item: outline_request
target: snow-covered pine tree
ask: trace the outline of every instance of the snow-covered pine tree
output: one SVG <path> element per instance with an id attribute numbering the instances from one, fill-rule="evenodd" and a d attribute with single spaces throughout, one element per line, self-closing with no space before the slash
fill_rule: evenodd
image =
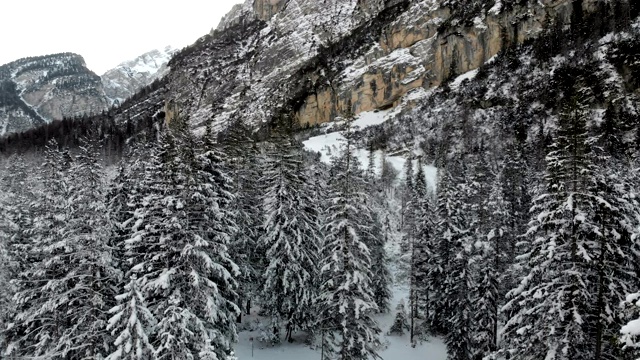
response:
<path id="1" fill-rule="evenodd" d="M 418 314 L 418 295 L 417 272 L 415 260 L 416 244 L 416 237 L 417 225 L 415 221 L 416 211 L 416 201 L 418 198 L 414 182 L 413 158 L 409 157 L 406 161 L 404 167 L 404 181 L 401 191 L 401 222 L 402 240 L 400 248 L 402 255 L 403 262 L 408 269 L 409 287 L 410 294 L 408 304 L 409 308 L 410 330 L 410 342 L 415 345 L 415 333 Z"/>
<path id="2" fill-rule="evenodd" d="M 596 259 L 591 260 L 596 264 L 588 269 L 596 272 L 590 276 L 594 283 L 595 302 L 591 307 L 592 313 L 588 326 L 595 345 L 594 353 L 598 359 L 621 357 L 620 349 L 616 344 L 619 337 L 619 330 L 623 324 L 624 315 L 619 305 L 636 287 L 639 255 L 637 245 L 632 239 L 639 229 L 640 215 L 640 207 L 638 201 L 638 188 L 634 185 L 626 164 L 621 166 L 610 156 L 601 156 L 597 159 L 595 186 L 592 187 L 593 199 L 596 205 L 591 211 L 595 214 L 594 221 L 600 228 L 595 231 L 598 236 L 594 252 Z"/>
<path id="3" fill-rule="evenodd" d="M 320 307 L 319 294 L 322 284 L 325 280 L 321 271 L 320 272 L 321 261 L 329 256 L 328 248 L 325 244 L 325 238 L 322 232 L 325 227 L 329 202 L 328 196 L 329 190 L 329 166 L 315 159 L 307 159 L 307 175 L 310 180 L 308 184 L 310 187 L 307 191 L 312 198 L 312 202 L 317 205 L 317 220 L 320 232 L 320 236 L 318 246 L 318 259 L 316 277 L 314 280 L 314 286 L 317 291 L 317 297 L 314 302 L 315 305 L 312 311 L 316 319 L 312 324 L 313 326 L 309 330 L 310 338 L 320 338 L 321 342 L 320 346 L 325 347 L 330 345 L 326 343 L 324 333 L 322 327 L 318 328 L 317 316 L 321 313 Z"/>
<path id="4" fill-rule="evenodd" d="M 414 178 L 413 159 L 410 155 L 405 163 L 403 171 L 404 175 L 404 181 L 401 193 L 401 228 L 404 233 L 403 241 L 402 245 L 405 251 L 410 248 L 410 243 L 413 239 L 414 226 L 413 221 L 413 201 L 415 193 L 414 184 Z"/>
<path id="5" fill-rule="evenodd" d="M 362 234 L 362 240 L 369 249 L 372 266 L 371 271 L 372 272 L 371 283 L 374 300 L 380 313 L 387 313 L 390 309 L 390 303 L 392 296 L 391 288 L 392 278 L 389 268 L 389 259 L 385 249 L 386 241 L 384 229 L 378 214 L 375 209 L 379 206 L 374 204 L 373 198 L 369 204 L 366 204 L 371 211 L 371 217 L 364 220 L 371 220 L 366 226 L 370 230 Z"/>
<path id="6" fill-rule="evenodd" d="M 240 309 L 234 304 L 237 298 L 235 277 L 238 273 L 238 268 L 229 257 L 228 243 L 235 230 L 233 213 L 228 209 L 229 203 L 224 199 L 230 196 L 226 186 L 220 186 L 229 179 L 221 170 L 221 160 L 210 150 L 199 156 L 196 152 L 200 147 L 190 133 L 184 120 L 174 119 L 169 125 L 169 130 L 163 134 L 159 146 L 150 156 L 141 189 L 145 196 L 135 209 L 136 219 L 133 236 L 127 243 L 133 253 L 141 255 L 134 268 L 145 285 L 142 290 L 152 313 L 159 321 L 152 344 L 159 359 L 229 359 L 232 355 L 231 343 L 236 339 L 235 321 Z"/>
<path id="7" fill-rule="evenodd" d="M 489 196 L 482 200 L 487 210 L 488 222 L 484 236 L 480 235 L 476 242 L 477 254 L 473 261 L 474 265 L 474 275 L 476 279 L 473 296 L 475 309 L 472 329 L 474 358 L 481 358 L 492 353 L 497 350 L 498 338 L 499 310 L 505 296 L 504 280 L 511 263 L 509 247 L 510 240 L 509 233 L 510 216 L 507 203 L 503 199 L 502 179 L 498 176 L 493 183 Z"/>
<path id="8" fill-rule="evenodd" d="M 446 229 L 441 235 L 440 241 L 450 241 L 449 245 L 440 244 L 442 246 L 450 246 L 451 258 L 444 279 L 445 308 L 450 310 L 444 316 L 444 323 L 446 327 L 445 340 L 450 360 L 471 360 L 473 355 L 473 337 L 472 328 L 474 313 L 474 307 L 472 293 L 474 288 L 472 260 L 475 254 L 473 249 L 476 238 L 474 231 L 473 208 L 472 198 L 475 194 L 467 180 L 457 184 L 455 188 L 458 197 L 447 201 L 452 206 L 448 213 L 449 217 L 440 219 L 441 230 Z"/>
<path id="9" fill-rule="evenodd" d="M 447 319 L 453 312 L 448 294 L 449 288 L 449 275 L 456 252 L 454 247 L 458 242 L 464 229 L 464 219 L 462 215 L 462 196 L 455 184 L 455 179 L 446 168 L 440 170 L 438 174 L 437 194 L 437 205 L 436 209 L 437 219 L 434 235 L 427 243 L 427 247 L 432 255 L 427 261 L 427 279 L 430 290 L 427 304 L 425 306 L 430 309 L 426 320 L 430 331 L 434 333 L 445 334 L 449 331 Z"/>
<path id="10" fill-rule="evenodd" d="M 156 320 L 148 309 L 145 298 L 139 288 L 137 276 L 132 274 L 124 288 L 125 292 L 115 297 L 120 303 L 108 311 L 112 316 L 109 320 L 107 328 L 115 338 L 114 346 L 106 360 L 139 360 L 156 359 L 155 350 L 150 342 L 150 336 L 156 323 Z"/>
<path id="11" fill-rule="evenodd" d="M 272 319 L 275 342 L 279 341 L 279 324 L 286 325 L 286 341 L 292 342 L 293 330 L 309 327 L 314 319 L 312 311 L 317 295 L 317 288 L 314 280 L 317 276 L 317 265 L 321 240 L 316 208 L 309 190 L 308 180 L 303 169 L 301 144 L 295 144 L 286 134 L 277 134 L 273 140 L 274 144 L 267 157 L 261 182 L 266 188 L 264 199 L 265 222 L 263 226 L 264 231 L 259 241 L 261 248 L 265 249 L 267 264 L 262 277 L 261 298 L 263 312 Z"/>
<path id="12" fill-rule="evenodd" d="M 59 151 L 57 142 L 49 142 L 45 150 L 46 162 L 33 172 L 29 186 L 20 179 L 22 171 L 17 168 L 15 181 L 7 182 L 13 190 L 8 198 L 12 205 L 6 209 L 8 217 L 4 220 L 9 222 L 4 230 L 10 233 L 10 241 L 8 245 L 9 255 L 14 262 L 14 271 L 12 281 L 16 292 L 13 298 L 14 309 L 8 320 L 9 324 L 3 330 L 7 345 L 3 350 L 4 355 L 21 356 L 44 355 L 53 351 L 52 338 L 58 330 L 57 318 L 45 317 L 41 319 L 33 314 L 46 300 L 39 291 L 40 280 L 49 274 L 38 274 L 35 268 L 41 266 L 42 259 L 49 256 L 44 249 L 45 244 L 57 241 L 46 237 L 54 235 L 59 224 L 55 221 L 53 209 L 55 205 L 61 203 L 62 179 L 71 159 Z M 46 178 L 49 186 L 43 187 L 35 185 L 43 183 Z M 21 194 L 17 191 L 19 187 L 26 191 Z M 40 201 L 31 201 L 37 197 Z"/>
<path id="13" fill-rule="evenodd" d="M 380 344 L 379 336 L 380 330 L 372 316 L 377 310 L 371 285 L 371 259 L 370 250 L 363 241 L 363 234 L 371 230 L 365 227 L 372 221 L 366 218 L 371 216 L 370 211 L 365 204 L 369 203 L 366 194 L 362 192 L 364 186 L 357 158 L 353 155 L 354 147 L 351 130 L 347 129 L 345 136 L 346 140 L 340 154 L 332 160 L 330 205 L 327 214 L 327 222 L 324 229 L 326 251 L 328 255 L 322 262 L 323 283 L 321 287 L 320 306 L 321 311 L 319 325 L 327 335 L 328 342 L 332 344 L 330 349 L 336 352 L 336 356 L 342 360 L 363 360 L 371 357 L 378 358 L 377 348 Z"/>
<path id="14" fill-rule="evenodd" d="M 0 200 L 0 288 L 6 289 L 0 293 L 0 329 L 5 329 L 10 316 L 13 312 L 11 299 L 14 292 L 13 286 L 11 283 L 11 276 L 12 272 L 11 267 L 12 261 L 9 255 L 8 247 L 10 236 L 13 226 L 9 219 L 7 208 L 11 206 L 8 202 Z M 5 349 L 6 347 L 4 336 L 0 331 L 0 349 Z M 9 193 L 3 186 L 0 186 L 0 192 Z"/>
<path id="15" fill-rule="evenodd" d="M 68 268 L 60 282 L 61 300 L 66 299 L 66 322 L 69 326 L 62 331 L 56 350 L 68 358 L 85 357 L 101 357 L 105 350 L 104 345 L 109 341 L 106 329 L 109 309 L 115 304 L 115 293 L 110 280 L 118 276 L 112 265 L 111 252 L 107 245 L 110 233 L 107 216 L 105 176 L 99 156 L 100 151 L 96 145 L 83 139 L 79 148 L 79 152 L 69 170 L 69 186 L 72 197 L 68 200 L 72 212 L 64 227 L 65 254 L 60 256 Z"/>
<path id="16" fill-rule="evenodd" d="M 415 230 L 415 239 L 410 254 L 410 282 L 415 288 L 411 292 L 413 296 L 412 322 L 411 326 L 415 329 L 417 325 L 419 332 L 426 332 L 424 324 L 415 324 L 418 318 L 423 319 L 428 319 L 430 311 L 430 292 L 431 290 L 428 277 L 429 271 L 429 264 L 433 256 L 431 247 L 429 246 L 433 244 L 435 227 L 435 212 L 433 200 L 433 191 L 429 187 L 426 180 L 422 158 L 418 158 L 418 168 L 414 182 L 415 194 L 414 198 Z M 419 315 L 421 310 L 424 315 Z"/>
<path id="17" fill-rule="evenodd" d="M 151 148 L 144 161 L 139 162 L 144 168 L 139 181 L 137 192 L 139 196 L 129 196 L 128 205 L 133 213 L 133 220 L 124 218 L 124 229 L 126 237 L 118 247 L 124 258 L 121 264 L 125 274 L 120 289 L 122 295 L 128 293 L 126 286 L 130 284 L 130 276 L 135 273 L 139 284 L 145 284 L 138 289 L 143 302 L 147 302 L 148 308 L 154 318 L 159 320 L 169 316 L 166 312 L 168 292 L 181 285 L 180 280 L 170 277 L 184 275 L 175 271 L 168 273 L 169 267 L 176 266 L 176 262 L 180 260 L 179 252 L 172 247 L 171 230 L 168 225 L 169 218 L 174 217 L 175 205 L 178 189 L 171 183 L 168 162 L 175 156 L 174 144 L 166 139 L 169 135 L 161 134 L 160 143 Z M 167 357 L 168 350 L 161 353 L 157 351 L 160 346 L 166 346 L 159 337 L 157 326 L 151 329 L 147 327 L 143 328 L 154 349 L 157 357 Z M 149 281 L 165 282 L 154 286 L 149 286 Z M 192 339 L 186 337 L 177 341 L 188 342 Z M 116 331 L 126 331 L 126 328 L 118 327 Z M 117 346 L 112 350 L 117 353 Z M 143 334 L 136 334 L 142 338 Z"/>
<path id="18" fill-rule="evenodd" d="M 241 274 L 238 280 L 241 302 L 246 314 L 250 314 L 253 299 L 259 291 L 260 266 L 265 256 L 258 251 L 258 240 L 262 224 L 261 201 L 261 196 L 258 191 L 258 181 L 260 176 L 258 172 L 258 148 L 256 143 L 250 136 L 251 132 L 241 118 L 231 123 L 222 136 L 222 149 L 226 155 L 224 159 L 224 169 L 233 180 L 233 187 L 231 191 L 234 197 L 234 203 L 231 208 L 235 209 L 238 229 L 230 243 L 231 255 L 240 268 Z M 205 148 L 213 148 L 211 123 L 209 122 L 206 127 L 205 140 Z"/>
<path id="19" fill-rule="evenodd" d="M 617 306 L 625 297 L 620 293 L 630 288 L 627 275 L 630 264 L 637 260 L 628 258 L 631 253 L 625 246 L 625 212 L 618 202 L 620 193 L 613 192 L 611 178 L 603 182 L 595 163 L 593 144 L 596 140 L 588 137 L 586 126 L 588 95 L 587 88 L 576 89 L 560 116 L 558 133 L 546 160 L 545 191 L 535 199 L 530 230 L 527 234 L 531 240 L 527 252 L 519 257 L 528 272 L 519 285 L 509 293 L 509 301 L 503 310 L 513 313 L 504 328 L 503 351 L 521 359 L 547 358 L 562 359 L 600 359 L 615 356 L 617 348 L 614 344 L 617 336 L 619 316 Z"/>
<path id="20" fill-rule="evenodd" d="M 15 155 L 7 160 L 6 167 L 0 177 L 0 204 L 0 289 L 4 289 L 0 293 L 0 349 L 6 349 L 3 332 L 14 313 L 14 303 L 12 299 L 16 290 L 11 280 L 16 278 L 17 274 L 21 271 L 20 265 L 28 266 L 26 262 L 22 261 L 24 254 L 21 250 L 28 244 L 29 238 L 26 234 L 32 220 L 30 213 L 30 204 L 34 194 L 32 190 L 33 183 L 29 175 L 31 170 L 22 156 Z"/>
<path id="21" fill-rule="evenodd" d="M 382 189 L 384 197 L 386 197 L 393 187 L 393 185 L 396 180 L 398 176 L 398 172 L 390 162 L 387 158 L 386 153 L 383 153 L 380 159 L 380 166 L 381 170 L 380 179 L 380 185 Z"/>
<path id="22" fill-rule="evenodd" d="M 370 229 L 363 238 L 363 242 L 369 247 L 371 253 L 372 269 L 372 286 L 374 294 L 374 298 L 379 312 L 384 313 L 390 311 L 390 302 L 392 295 L 391 290 L 392 276 L 388 266 L 389 260 L 386 250 L 386 245 L 388 238 L 384 225 L 381 219 L 386 213 L 384 196 L 380 195 L 379 186 L 376 179 L 375 166 L 375 152 L 370 151 L 369 156 L 369 163 L 363 178 L 365 185 L 364 190 L 369 196 L 370 203 L 366 204 L 371 213 L 371 223 L 366 226 Z"/>
<path id="23" fill-rule="evenodd" d="M 113 265 L 118 271 L 117 278 L 110 279 L 118 291 L 115 300 L 119 303 L 109 311 L 111 316 L 107 328 L 113 337 L 109 349 L 107 359 L 153 359 L 155 355 L 155 350 L 149 343 L 153 338 L 155 319 L 146 306 L 146 298 L 138 282 L 146 280 L 146 276 L 139 280 L 137 274 L 133 270 L 143 272 L 145 268 L 143 262 L 144 255 L 146 248 L 133 238 L 138 231 L 138 227 L 142 220 L 135 211 L 143 208 L 143 190 L 148 183 L 144 179 L 146 162 L 142 158 L 152 150 L 136 146 L 126 158 L 121 160 L 117 175 L 110 185 L 109 193 L 108 214 L 111 231 L 111 237 L 109 242 L 113 255 Z"/>
<path id="24" fill-rule="evenodd" d="M 145 163 L 143 159 L 151 150 L 150 148 L 134 147 L 126 157 L 121 159 L 116 176 L 109 185 L 107 198 L 108 202 L 107 212 L 111 234 L 108 244 L 112 250 L 113 266 L 120 271 L 116 281 L 120 282 L 117 286 L 121 291 L 130 280 L 125 275 L 130 269 L 134 260 L 127 252 L 126 240 L 130 239 L 134 233 L 132 229 L 136 220 L 135 213 L 136 207 L 140 207 L 143 195 L 141 190 L 144 177 Z"/>
<path id="25" fill-rule="evenodd" d="M 624 350 L 630 351 L 636 356 L 638 356 L 640 347 L 640 318 L 638 318 L 638 309 L 640 306 L 640 292 L 629 294 L 626 298 L 624 303 L 625 309 L 635 318 L 624 325 L 620 330 L 621 335 L 622 335 L 620 340 Z"/>
<path id="26" fill-rule="evenodd" d="M 404 333 L 409 327 L 409 323 L 408 323 L 404 300 L 401 300 L 396 307 L 396 315 L 393 323 L 389 331 L 389 334 L 394 335 L 404 335 Z"/>
<path id="27" fill-rule="evenodd" d="M 505 240 L 508 242 L 505 244 L 508 260 L 511 265 L 501 283 L 503 287 L 503 296 L 517 284 L 522 276 L 522 269 L 515 261 L 518 240 L 520 236 L 528 231 L 528 224 L 530 215 L 529 210 L 532 205 L 532 194 L 536 193 L 534 185 L 539 183 L 537 173 L 528 167 L 526 159 L 523 155 L 523 149 L 514 144 L 507 148 L 502 169 L 500 178 L 502 181 L 502 198 L 506 203 L 509 222 L 507 230 L 510 235 Z"/>
<path id="28" fill-rule="evenodd" d="M 111 291 L 103 286 L 105 279 L 113 275 L 109 268 L 109 253 L 105 246 L 107 234 L 101 167 L 95 153 L 85 145 L 80 148 L 80 154 L 73 162 L 68 152 L 59 151 L 56 144 L 51 144 L 47 152 L 47 157 L 42 176 L 47 182 L 39 202 L 32 202 L 30 211 L 35 220 L 27 233 L 32 240 L 18 251 L 24 251 L 21 261 L 27 261 L 30 266 L 22 266 L 16 280 L 18 290 L 15 299 L 18 309 L 8 333 L 12 354 L 27 356 L 45 356 L 52 358 L 99 357 L 106 342 L 106 312 Z"/>

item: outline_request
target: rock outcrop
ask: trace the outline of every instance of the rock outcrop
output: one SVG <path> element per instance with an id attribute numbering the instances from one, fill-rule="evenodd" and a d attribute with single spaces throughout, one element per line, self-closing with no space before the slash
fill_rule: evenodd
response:
<path id="1" fill-rule="evenodd" d="M 284 7 L 287 4 L 288 0 L 254 0 L 253 4 L 253 8 L 257 18 L 263 21 L 267 21 L 271 19 L 274 15 L 281 11 Z"/>

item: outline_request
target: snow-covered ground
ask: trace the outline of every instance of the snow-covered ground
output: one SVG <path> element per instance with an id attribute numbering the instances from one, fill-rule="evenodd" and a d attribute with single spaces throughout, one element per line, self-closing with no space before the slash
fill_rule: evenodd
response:
<path id="1" fill-rule="evenodd" d="M 447 358 L 446 346 L 441 339 L 432 337 L 412 348 L 408 334 L 401 336 L 387 335 L 395 317 L 397 304 L 402 301 L 406 303 L 408 296 L 408 286 L 395 276 L 397 281 L 393 287 L 393 298 L 391 304 L 391 311 L 376 318 L 382 332 L 381 336 L 383 345 L 380 354 L 384 360 L 443 360 Z M 262 360 L 294 360 L 321 359 L 321 348 L 305 344 L 305 334 L 296 334 L 294 343 L 283 343 L 273 347 L 259 340 L 262 332 L 259 318 L 254 310 L 250 316 L 244 316 L 239 337 L 239 341 L 236 345 L 236 354 L 239 360 L 257 359 Z M 332 157 L 338 154 L 341 144 L 345 139 L 340 131 L 331 131 L 344 124 L 338 121 L 324 125 L 325 134 L 313 137 L 303 142 L 305 149 L 320 153 L 322 162 L 329 163 Z M 398 110 L 393 109 L 385 111 L 365 112 L 358 115 L 352 124 L 354 131 L 381 124 L 395 116 Z M 407 158 L 402 156 L 387 156 L 387 159 L 401 175 Z M 436 180 L 437 168 L 426 164 L 424 169 L 429 183 L 434 187 Z M 357 149 L 355 153 L 362 166 L 366 167 L 368 163 L 369 151 L 364 149 Z M 380 173 L 383 151 L 375 151 L 375 158 L 376 171 Z M 389 254 L 397 252 L 397 247 L 390 243 L 388 247 Z M 397 255 L 391 257 L 397 260 Z M 394 273 L 400 272 L 394 269 Z M 418 168 L 415 163 L 414 169 Z"/>
<path id="2" fill-rule="evenodd" d="M 330 163 L 332 157 L 338 154 L 341 145 L 345 140 L 344 136 L 340 132 L 327 132 L 326 134 L 312 137 L 302 143 L 307 150 L 320 153 L 322 162 Z M 361 130 L 371 126 L 379 125 L 390 119 L 397 113 L 397 109 L 391 109 L 386 111 L 373 111 L 360 113 L 352 123 L 354 130 Z M 403 169 L 406 162 L 406 158 L 402 156 L 387 156 L 387 159 L 399 173 L 401 178 L 403 175 Z M 437 172 L 436 168 L 430 165 L 424 165 L 424 169 L 427 180 L 431 187 L 435 188 Z M 357 149 L 355 155 L 359 160 L 362 167 L 367 167 L 370 150 L 364 149 Z M 377 150 L 374 155 L 375 159 L 376 172 L 380 174 L 383 152 Z M 328 131 L 336 125 L 336 123 L 332 123 L 325 125 Z M 417 169 L 417 160 L 414 160 L 414 169 Z"/>
<path id="3" fill-rule="evenodd" d="M 450 85 L 450 88 L 454 90 L 458 90 L 458 89 L 463 82 L 467 80 L 471 80 L 475 78 L 476 77 L 478 73 L 478 69 L 477 69 L 470 71 L 459 76 L 454 79 Z"/>
<path id="4" fill-rule="evenodd" d="M 446 346 L 441 339 L 432 337 L 413 348 L 410 345 L 409 335 L 399 336 L 386 335 L 394 320 L 396 306 L 403 298 L 405 303 L 408 296 L 408 288 L 404 283 L 394 286 L 392 305 L 389 313 L 376 318 L 383 333 L 382 340 L 385 348 L 379 353 L 384 360 L 445 360 L 447 356 Z M 239 341 L 236 345 L 236 355 L 239 360 L 296 360 L 321 359 L 321 348 L 312 348 L 304 343 L 304 336 L 298 335 L 295 342 L 290 344 L 286 342 L 276 346 L 269 346 L 259 341 L 260 330 L 239 332 Z M 244 321 L 256 322 L 257 318 L 254 311 L 253 316 L 245 317 Z M 252 352 L 252 338 L 254 339 Z"/>

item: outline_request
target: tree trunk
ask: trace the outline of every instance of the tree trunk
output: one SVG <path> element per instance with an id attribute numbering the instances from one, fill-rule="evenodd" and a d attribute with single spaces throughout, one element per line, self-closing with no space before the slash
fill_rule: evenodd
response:
<path id="1" fill-rule="evenodd" d="M 600 360 L 602 357 L 603 335 L 604 329 L 604 325 L 602 321 L 602 314 L 604 310 L 604 268 L 605 256 L 606 252 L 605 247 L 605 216 L 603 213 L 602 222 L 602 227 L 601 231 L 602 235 L 600 242 L 600 254 L 598 262 L 598 289 L 596 313 L 596 330 L 595 349 L 594 360 Z"/>

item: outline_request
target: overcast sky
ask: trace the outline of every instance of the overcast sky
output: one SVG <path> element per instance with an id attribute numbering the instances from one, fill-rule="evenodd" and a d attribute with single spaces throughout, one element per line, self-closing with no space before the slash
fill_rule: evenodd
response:
<path id="1" fill-rule="evenodd" d="M 183 47 L 190 44 L 217 26 L 221 17 L 227 13 L 234 4 L 243 2 L 243 0 L 180 0 L 174 1 L 140 0 L 9 0 L 2 3 L 2 18 L 0 22 L 0 65 L 23 57 L 43 55 L 62 52 L 74 52 L 83 56 L 89 68 L 100 75 L 123 61 L 131 59 L 148 51 L 170 45 L 177 47 Z"/>

